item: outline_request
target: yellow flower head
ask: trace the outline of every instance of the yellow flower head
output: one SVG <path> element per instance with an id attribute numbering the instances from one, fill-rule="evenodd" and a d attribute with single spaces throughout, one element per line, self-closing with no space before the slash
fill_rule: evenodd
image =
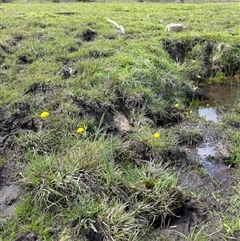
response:
<path id="1" fill-rule="evenodd" d="M 209 107 L 209 104 L 206 104 L 207 107 Z"/>
<path id="2" fill-rule="evenodd" d="M 189 113 L 192 114 L 192 110 L 190 110 Z"/>
<path id="3" fill-rule="evenodd" d="M 199 79 L 201 79 L 201 76 L 199 75 L 196 77 Z"/>
<path id="4" fill-rule="evenodd" d="M 49 116 L 49 112 L 45 111 L 43 111 L 40 115 L 41 118 L 45 118 Z"/>
<path id="5" fill-rule="evenodd" d="M 178 108 L 179 106 L 178 102 L 177 104 L 176 102 L 175 107 Z"/>
<path id="6" fill-rule="evenodd" d="M 81 134 L 85 132 L 85 129 L 83 127 L 80 127 L 77 129 L 77 133 Z"/>
<path id="7" fill-rule="evenodd" d="M 157 132 L 153 134 L 154 138 L 159 139 L 160 137 L 160 133 Z"/>

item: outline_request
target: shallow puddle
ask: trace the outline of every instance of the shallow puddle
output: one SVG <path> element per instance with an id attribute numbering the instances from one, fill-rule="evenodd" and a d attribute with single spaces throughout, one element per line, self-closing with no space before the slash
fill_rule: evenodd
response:
<path id="1" fill-rule="evenodd" d="M 207 96 L 207 100 L 202 102 L 198 112 L 199 116 L 203 117 L 204 118 L 208 121 L 212 121 L 216 123 L 219 121 L 220 117 L 217 113 L 215 106 L 216 107 L 217 107 L 229 105 L 233 104 L 235 101 L 240 99 L 240 81 L 229 81 L 225 83 L 219 84 L 206 84 L 200 85 L 200 87 L 206 95 Z M 206 107 L 207 104 L 210 107 Z"/>
<path id="2" fill-rule="evenodd" d="M 233 104 L 236 100 L 240 98 L 240 80 L 236 80 L 234 81 L 229 81 L 225 83 L 219 84 L 214 84 L 200 85 L 200 87 L 206 95 L 208 98 L 207 103 L 212 107 L 218 106 L 225 105 Z"/>
<path id="3" fill-rule="evenodd" d="M 219 119 L 219 117 L 217 113 L 215 108 L 209 107 L 200 107 L 198 112 L 200 117 L 206 118 L 204 119 L 208 121 L 212 121 L 216 123 L 217 123 Z"/>
<path id="4" fill-rule="evenodd" d="M 220 162 L 215 162 L 208 159 L 213 159 L 215 158 L 218 151 L 221 147 L 221 143 L 213 144 L 215 145 L 208 143 L 203 143 L 202 145 L 198 146 L 187 146 L 186 149 L 190 152 L 191 158 L 192 158 L 200 162 L 207 173 L 214 178 L 222 182 L 228 181 L 230 177 L 230 175 L 228 175 L 230 171 L 230 169 L 224 164 Z"/>

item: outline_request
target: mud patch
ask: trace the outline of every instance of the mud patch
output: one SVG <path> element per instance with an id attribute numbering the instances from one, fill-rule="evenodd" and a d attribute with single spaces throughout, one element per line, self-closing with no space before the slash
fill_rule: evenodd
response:
<path id="1" fill-rule="evenodd" d="M 22 189 L 18 186 L 14 184 L 12 184 L 8 186 L 4 186 L 0 191 L 0 214 L 6 217 L 13 215 L 15 211 L 15 206 L 19 198 L 22 193 Z"/>
<path id="2" fill-rule="evenodd" d="M 176 62 L 184 63 L 183 62 L 188 52 L 189 51 L 191 50 L 191 47 L 187 42 L 175 40 L 166 40 L 162 42 L 163 47 L 168 53 L 172 59 Z"/>
<path id="3" fill-rule="evenodd" d="M 122 114 L 118 112 L 115 112 L 114 117 L 113 115 L 113 120 L 114 124 L 118 130 L 123 131 L 130 131 L 132 128 L 128 120 L 125 115 Z"/>
<path id="4" fill-rule="evenodd" d="M 187 131 L 183 135 L 185 139 L 180 137 L 180 142 L 183 141 L 181 146 L 167 155 L 172 159 L 172 167 L 178 174 L 178 181 L 183 190 L 189 192 L 193 192 L 195 196 L 188 206 L 175 211 L 174 215 L 169 217 L 168 221 L 168 225 L 164 225 L 153 231 L 156 235 L 156 240 L 162 240 L 158 238 L 159 232 L 168 238 L 166 240 L 180 241 L 193 240 L 194 235 L 200 230 L 204 234 L 208 235 L 214 232 L 214 235 L 211 240 L 224 240 L 224 232 L 219 227 L 220 218 L 215 212 L 225 213 L 229 200 L 221 199 L 222 196 L 232 196 L 235 190 L 229 187 L 239 179 L 237 171 L 225 164 L 231 157 L 226 144 L 224 141 L 223 134 L 215 124 L 184 121 L 174 128 Z M 196 138 L 196 141 L 192 140 L 190 138 Z M 194 133 L 188 136 L 187 133 Z M 216 198 L 216 192 L 219 198 Z M 190 143 L 195 143 L 194 145 Z"/>
<path id="5" fill-rule="evenodd" d="M 13 51 L 8 45 L 0 44 L 0 50 L 1 50 L 6 54 L 12 54 L 13 52 Z"/>
<path id="6" fill-rule="evenodd" d="M 33 232 L 29 231 L 27 232 L 25 232 L 19 235 L 15 240 L 16 241 L 36 241 L 38 240 L 38 236 Z"/>
<path id="7" fill-rule="evenodd" d="M 1 24 L 0 25 L 0 30 L 7 29 L 7 27 L 5 25 Z"/>
<path id="8" fill-rule="evenodd" d="M 12 39 L 8 41 L 8 44 L 12 47 L 16 47 L 18 43 L 26 38 L 26 37 L 20 34 L 21 35 L 15 35 Z"/>
<path id="9" fill-rule="evenodd" d="M 169 229 L 174 230 L 182 234 L 189 234 L 194 225 L 194 216 L 192 212 L 184 210 L 180 211 L 182 212 L 176 213 L 176 217 L 172 218 L 169 225 Z"/>
<path id="10" fill-rule="evenodd" d="M 95 37 L 96 39 L 97 33 L 97 32 L 91 29 L 85 29 L 87 30 L 83 31 L 83 33 L 79 35 L 77 35 L 78 39 L 80 37 L 82 40 L 87 42 L 94 41 Z"/>
<path id="11" fill-rule="evenodd" d="M 223 138 L 221 132 L 215 127 L 202 124 L 198 124 L 195 128 L 197 128 L 202 139 L 199 139 L 199 142 L 194 145 L 183 145 L 182 147 L 186 152 L 188 156 L 188 159 L 194 160 L 203 167 L 207 174 L 220 181 L 224 182 L 230 179 L 231 177 L 231 171 L 228 166 L 226 166 L 223 162 L 230 158 L 230 153 L 228 152 L 226 144 L 223 142 Z M 182 123 L 180 125 L 182 129 L 194 129 L 193 123 Z M 230 174 L 228 177 L 227 173 Z"/>
<path id="12" fill-rule="evenodd" d="M 79 115 L 82 120 L 85 117 L 89 119 L 93 118 L 95 121 L 96 125 L 99 125 L 102 121 L 103 126 L 112 126 L 113 120 L 113 109 L 109 106 L 102 106 L 97 103 L 88 103 L 84 101 L 77 98 L 74 98 L 74 102 L 80 109 Z M 103 120 L 101 119 L 104 118 Z"/>
<path id="13" fill-rule="evenodd" d="M 198 222 L 197 216 L 198 210 L 196 207 L 196 203 L 195 205 L 190 199 L 186 198 L 183 203 L 181 207 L 172 215 L 166 218 L 166 224 L 161 226 L 157 228 L 155 227 L 154 233 L 159 234 L 157 233 L 162 233 L 168 237 L 172 241 L 180 241 L 185 239 L 181 238 L 185 235 L 189 235 L 191 233 Z M 162 227 L 165 226 L 165 228 Z"/>
<path id="14" fill-rule="evenodd" d="M 52 90 L 52 88 L 46 84 L 45 83 L 37 82 L 33 84 L 26 90 L 25 90 L 24 94 L 28 94 L 31 93 L 29 94 L 45 93 L 48 91 Z"/>
<path id="15" fill-rule="evenodd" d="M 71 67 L 65 65 L 61 68 L 60 72 L 64 79 L 66 79 L 72 77 L 77 74 L 77 71 Z"/>
<path id="16" fill-rule="evenodd" d="M 198 78 L 199 74 L 203 80 L 210 77 L 213 78 L 217 77 L 220 73 L 224 76 L 234 76 L 235 74 L 239 74 L 238 54 L 239 50 L 239 45 L 233 46 L 226 43 L 218 43 L 202 38 L 196 38 L 183 41 L 178 40 L 166 39 L 162 41 L 162 45 L 164 49 L 175 62 L 186 65 L 186 73 L 190 80 L 199 80 Z"/>
<path id="17" fill-rule="evenodd" d="M 15 216 L 15 210 L 16 206 L 21 199 L 22 193 L 23 195 L 23 190 L 21 186 L 17 184 L 14 175 L 19 169 L 16 165 L 16 164 L 13 160 L 9 158 L 9 162 L 4 164 L 4 166 L 0 168 L 0 230 L 4 223 L 9 219 Z"/>
<path id="18" fill-rule="evenodd" d="M 19 55 L 18 58 L 18 62 L 21 64 L 30 64 L 34 61 L 31 59 L 32 58 L 26 55 Z"/>
<path id="19" fill-rule="evenodd" d="M 13 141 L 13 137 L 21 133 L 33 132 L 37 132 L 38 128 L 39 128 L 38 121 L 32 117 L 28 117 L 29 111 L 30 111 L 30 107 L 28 104 L 24 103 L 20 103 L 13 107 L 14 111 L 16 112 L 11 114 L 9 110 L 8 109 L 4 109 L 0 110 L 3 114 L 2 115 L 2 119 L 0 125 L 0 148 L 3 154 L 4 153 L 13 149 L 12 143 Z"/>
<path id="20" fill-rule="evenodd" d="M 101 125 L 105 128 L 107 132 L 115 132 L 115 133 L 119 132 L 130 131 L 132 127 L 131 126 L 126 115 L 123 114 L 124 112 L 120 110 L 119 111 L 115 111 L 111 106 L 107 105 L 103 105 L 99 103 L 88 103 L 75 97 L 74 98 L 74 102 L 79 109 L 80 107 L 79 117 L 82 119 L 86 119 L 86 118 L 90 120 L 93 119 L 95 128 L 101 127 L 99 126 Z"/>
<path id="21" fill-rule="evenodd" d="M 150 147 L 149 147 L 144 143 L 138 140 L 132 140 L 134 141 L 127 140 L 125 142 L 124 140 L 122 144 L 120 147 L 116 152 L 115 160 L 117 163 L 121 163 L 123 165 L 126 163 L 128 165 L 130 164 L 140 166 L 144 165 L 149 162 L 150 158 Z"/>
<path id="22" fill-rule="evenodd" d="M 76 12 L 58 12 L 54 14 L 63 15 L 74 15 L 78 13 Z"/>
<path id="23" fill-rule="evenodd" d="M 104 225 L 100 223 L 100 222 L 99 220 L 96 226 L 97 231 L 98 230 L 97 232 L 92 229 L 86 230 L 82 236 L 84 236 L 88 239 L 86 240 L 92 241 L 90 240 L 99 241 L 104 241 L 105 239 L 104 231 L 103 227 L 100 227 Z"/>
<path id="24" fill-rule="evenodd" d="M 53 87 L 43 82 L 36 82 L 31 85 L 24 91 L 24 95 L 30 95 L 30 98 L 28 103 L 31 103 L 31 108 L 41 108 L 41 109 L 45 108 L 46 99 L 49 99 L 54 100 L 56 97 L 54 95 L 56 91 Z M 39 120 L 35 119 L 36 122 Z"/>
<path id="25" fill-rule="evenodd" d="M 209 58 L 211 55 L 213 51 L 214 47 L 214 43 L 210 41 L 203 38 L 192 38 L 194 39 L 189 39 L 184 41 L 168 39 L 162 41 L 163 48 L 167 51 L 171 58 L 176 62 L 184 63 L 185 57 L 188 57 L 188 54 L 195 59 L 197 57 L 201 57 L 199 56 L 203 57 L 201 58 L 205 64 L 209 63 Z M 202 51 L 201 55 L 197 56 L 195 56 L 196 52 L 199 52 L 194 48 L 199 48 L 200 45 L 201 47 L 200 51 Z"/>
<path id="26" fill-rule="evenodd" d="M 16 184 L 14 179 L 16 179 L 15 174 L 19 171 L 20 167 L 16 162 L 21 160 L 21 156 L 18 143 L 14 143 L 14 137 L 23 134 L 28 133 L 37 132 L 38 128 L 38 123 L 33 117 L 29 117 L 30 107 L 27 103 L 18 103 L 11 106 L 11 109 L 9 106 L 1 107 L 0 112 L 1 116 L 0 120 L 0 157 L 3 162 L 0 165 L 0 211 L 1 215 L 0 219 L 0 226 L 10 217 L 14 215 L 16 205 L 22 196 L 23 190 L 18 184 Z"/>
<path id="27" fill-rule="evenodd" d="M 204 175 L 198 170 L 200 170 L 196 161 L 190 164 L 182 160 L 182 165 L 179 169 L 178 165 L 175 169 L 178 174 L 178 182 L 184 192 L 194 193 L 194 199 L 193 196 L 190 205 L 176 210 L 176 214 L 170 217 L 168 225 L 154 230 L 156 240 L 166 240 L 164 239 L 158 239 L 159 235 L 162 234 L 167 240 L 180 241 L 195 240 L 194 238 L 207 237 L 211 236 L 211 240 L 216 241 L 221 240 L 225 240 L 223 231 L 219 227 L 220 218 L 217 213 L 218 211 L 226 214 L 227 206 L 230 200 L 221 199 L 221 197 L 231 197 L 235 191 L 229 187 L 235 182 L 236 173 L 230 173 L 231 177 L 224 181 L 221 174 L 219 179 L 210 175 Z M 217 199 L 215 195 L 219 195 Z M 201 233 L 199 237 L 198 231 Z M 198 240 L 202 239 L 195 239 Z"/>

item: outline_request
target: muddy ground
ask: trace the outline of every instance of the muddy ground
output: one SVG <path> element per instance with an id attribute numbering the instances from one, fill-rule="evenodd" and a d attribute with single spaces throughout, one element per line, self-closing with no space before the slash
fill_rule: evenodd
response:
<path id="1" fill-rule="evenodd" d="M 188 129 L 196 128 L 200 130 L 201 136 L 195 145 L 183 144 L 179 151 L 186 153 L 186 158 L 181 158 L 175 168 L 175 169 L 179 176 L 179 184 L 186 193 L 192 193 L 195 198 L 186 199 L 186 204 L 179 211 L 179 215 L 170 220 L 169 227 L 164 231 L 171 240 L 186 240 L 183 234 L 190 236 L 190 240 L 194 240 L 194 236 L 191 236 L 192 231 L 197 232 L 202 228 L 206 234 L 211 234 L 211 238 L 206 240 L 229 240 L 222 231 L 222 227 L 219 227 L 220 213 L 228 215 L 228 211 L 229 201 L 234 194 L 234 190 L 230 188 L 238 183 L 239 177 L 237 171 L 228 164 L 228 159 L 230 159 L 230 155 L 225 144 L 224 137 L 214 123 L 208 123 L 201 124 L 188 122 L 184 122 L 179 125 L 179 128 Z M 239 240 L 239 233 L 235 233 L 231 239 L 232 240 Z M 216 192 L 218 196 L 216 197 Z"/>
<path id="2" fill-rule="evenodd" d="M 228 165 L 228 161 L 231 157 L 224 135 L 218 126 L 214 121 L 206 121 L 202 116 L 194 120 L 184 119 L 175 124 L 164 123 L 164 128 L 172 128 L 179 138 L 180 147 L 170 150 L 166 155 L 166 159 L 171 159 L 171 166 L 178 175 L 179 185 L 185 194 L 184 202 L 174 215 L 167 217 L 166 223 L 155 221 L 152 234 L 156 236 L 156 241 L 160 233 L 163 233 L 173 241 L 187 240 L 185 235 L 191 235 L 192 231 L 205 230 L 206 234 L 211 234 L 211 240 L 228 240 L 222 231 L 222 227 L 219 227 L 220 213 L 227 213 L 230 198 L 235 191 L 231 188 L 240 179 L 234 168 Z M 0 108 L 1 115 L 0 130 L 0 139 L 1 157 L 8 157 L 7 163 L 2 163 L 0 171 L 0 229 L 7 219 L 15 215 L 15 208 L 25 192 L 24 188 L 20 186 L 17 181 L 19 176 L 24 169 L 24 161 L 21 163 L 22 151 L 18 144 L 14 141 L 14 137 L 20 134 L 37 132 L 42 127 L 37 119 L 30 116 L 30 105 L 25 103 L 15 105 L 14 111 L 8 106 Z M 124 131 L 131 131 L 131 124 L 128 118 L 121 112 L 104 108 L 110 112 L 106 113 L 106 118 L 105 125 L 112 125 L 109 130 L 118 134 Z M 33 105 L 39 105 L 35 100 L 44 100 L 48 93 L 52 93 L 50 88 L 38 83 L 30 88 L 25 94 L 29 93 L 33 96 Z M 86 104 L 75 99 L 72 101 L 81 106 L 81 112 L 90 115 L 94 113 L 94 118 L 98 119 L 103 114 L 100 108 L 98 113 Z M 30 231 L 18 236 L 16 240 L 38 240 L 38 236 Z M 200 133 L 193 138 L 183 134 L 185 130 L 194 130 L 195 128 Z M 140 160 L 145 158 L 146 151 L 143 145 L 143 151 L 139 151 L 135 157 Z M 154 125 L 154 121 L 150 118 L 146 118 L 141 121 Z M 231 240 L 239 240 L 239 232 L 231 236 Z M 227 197 L 223 199 L 216 197 L 216 193 L 221 197 Z M 124 143 L 129 143 L 127 139 Z"/>

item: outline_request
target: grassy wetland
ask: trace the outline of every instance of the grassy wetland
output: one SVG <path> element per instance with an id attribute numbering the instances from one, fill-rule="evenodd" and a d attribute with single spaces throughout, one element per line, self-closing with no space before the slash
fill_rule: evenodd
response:
<path id="1" fill-rule="evenodd" d="M 240 167 L 240 82 L 240 36 L 239 3 L 185 4 L 132 3 L 34 3 L 0 4 L 0 212 L 0 240 L 47 240 L 72 241 L 76 240 L 91 241 L 178 241 L 240 240 L 240 187 L 239 183 Z M 166 24 L 181 23 L 187 27 L 180 32 L 165 32 Z M 214 112 L 217 117 L 214 121 L 201 114 L 201 108 Z M 123 26 L 125 33 L 109 22 L 108 18 Z"/>

